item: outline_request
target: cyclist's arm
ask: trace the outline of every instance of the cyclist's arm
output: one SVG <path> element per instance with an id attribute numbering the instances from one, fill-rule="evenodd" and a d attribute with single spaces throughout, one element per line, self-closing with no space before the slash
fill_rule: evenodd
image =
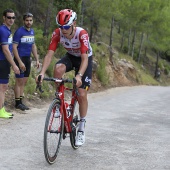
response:
<path id="1" fill-rule="evenodd" d="M 85 73 L 88 63 L 88 54 L 84 54 L 86 53 L 82 54 L 81 55 L 81 63 L 80 68 L 78 72 L 83 75 Z"/>
<path id="2" fill-rule="evenodd" d="M 48 49 L 48 51 L 45 57 L 43 62 L 42 69 L 39 75 L 41 75 L 41 83 L 44 77 L 44 75 L 50 64 L 54 53 L 57 48 L 58 43 L 60 38 L 59 33 L 59 29 L 56 29 L 53 33 L 51 39 Z"/>
<path id="3" fill-rule="evenodd" d="M 88 47 L 89 43 L 89 38 L 87 32 L 84 30 L 83 29 L 80 33 L 79 38 L 81 45 L 81 50 L 80 48 L 81 52 L 81 63 L 79 71 L 79 72 L 82 76 L 86 70 L 88 63 L 88 57 L 89 45 Z"/>
<path id="4" fill-rule="evenodd" d="M 44 59 L 41 72 L 40 71 L 40 75 L 44 75 L 50 64 L 53 56 L 54 52 L 53 50 L 48 50 L 48 51 Z"/>
<path id="5" fill-rule="evenodd" d="M 80 67 L 78 73 L 75 78 L 76 78 L 77 81 L 76 86 L 79 87 L 82 85 L 82 77 L 86 70 L 88 63 L 88 55 L 86 54 L 81 54 L 81 62 Z"/>
<path id="6" fill-rule="evenodd" d="M 54 52 L 55 51 L 49 50 L 48 51 L 43 61 L 42 68 L 40 73 L 36 78 L 36 82 L 38 83 L 42 83 L 42 81 L 44 77 L 45 73 L 49 66 L 51 62 Z M 41 80 L 39 80 L 39 76 L 41 76 Z"/>

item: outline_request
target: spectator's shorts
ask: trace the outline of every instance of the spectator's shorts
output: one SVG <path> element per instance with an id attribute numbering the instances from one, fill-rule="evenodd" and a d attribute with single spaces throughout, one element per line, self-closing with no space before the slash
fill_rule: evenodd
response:
<path id="1" fill-rule="evenodd" d="M 15 74 L 15 77 L 18 78 L 29 77 L 31 69 L 31 61 L 30 57 L 26 56 L 28 57 L 21 57 L 21 59 L 25 66 L 26 67 L 26 71 L 23 71 L 19 68 L 20 70 L 20 74 Z M 14 60 L 17 66 L 19 67 L 19 63 L 18 62 L 14 57 Z"/>
<path id="2" fill-rule="evenodd" d="M 0 60 L 0 84 L 8 84 L 9 80 L 10 72 L 10 66 L 11 66 L 9 62 L 6 60 Z"/>

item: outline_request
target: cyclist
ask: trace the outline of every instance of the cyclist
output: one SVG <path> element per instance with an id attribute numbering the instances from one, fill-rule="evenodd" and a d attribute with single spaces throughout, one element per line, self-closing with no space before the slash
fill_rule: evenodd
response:
<path id="1" fill-rule="evenodd" d="M 12 40 L 11 27 L 14 23 L 16 17 L 14 11 L 11 9 L 5 9 L 3 13 L 3 23 L 0 27 L 0 118 L 12 118 L 13 116 L 14 115 L 10 113 L 6 111 L 5 112 L 4 103 L 5 97 L 5 93 L 8 87 L 10 71 L 10 67 L 11 65 L 13 70 L 16 74 L 20 74 L 19 68 L 18 68 L 13 60 L 12 51 Z"/>
<path id="2" fill-rule="evenodd" d="M 87 93 L 91 83 L 92 73 L 92 49 L 90 45 L 88 33 L 84 29 L 80 27 L 76 27 L 77 13 L 70 9 L 64 9 L 59 11 L 56 17 L 56 22 L 59 27 L 52 33 L 51 41 L 49 45 L 48 51 L 44 59 L 42 69 L 40 73 L 41 77 L 41 83 L 47 69 L 51 62 L 53 54 L 57 48 L 60 42 L 67 51 L 67 52 L 56 64 L 54 70 L 54 78 L 62 78 L 64 73 L 75 69 L 75 78 L 77 81 L 76 86 L 79 87 L 79 94 L 78 99 L 79 105 L 80 119 L 80 123 L 75 144 L 79 146 L 85 143 L 85 125 L 88 106 Z"/>
<path id="3" fill-rule="evenodd" d="M 32 14 L 27 12 L 23 16 L 23 26 L 22 26 L 15 31 L 13 41 L 13 46 L 14 60 L 17 65 L 20 69 L 21 74 L 17 74 L 15 75 L 16 79 L 14 88 L 15 96 L 15 108 L 23 111 L 29 109 L 27 106 L 22 103 L 23 94 L 24 90 L 24 86 L 25 86 L 28 80 L 29 74 L 30 76 L 31 64 L 31 52 L 32 52 L 36 60 L 37 68 L 39 67 L 39 62 L 36 45 L 35 46 L 34 34 L 34 30 L 31 28 L 33 23 L 33 16 Z"/>

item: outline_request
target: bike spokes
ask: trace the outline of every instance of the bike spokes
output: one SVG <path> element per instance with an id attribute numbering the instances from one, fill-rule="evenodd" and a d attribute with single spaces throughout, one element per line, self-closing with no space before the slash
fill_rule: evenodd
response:
<path id="1" fill-rule="evenodd" d="M 46 121 L 44 131 L 44 151 L 45 157 L 48 163 L 50 164 L 54 163 L 55 160 L 59 151 L 59 150 L 61 143 L 63 131 L 63 118 L 61 114 L 57 117 L 55 117 L 55 112 L 53 111 L 57 108 L 55 107 L 60 107 L 58 103 L 54 100 L 50 107 L 49 108 L 48 113 L 46 119 Z"/>

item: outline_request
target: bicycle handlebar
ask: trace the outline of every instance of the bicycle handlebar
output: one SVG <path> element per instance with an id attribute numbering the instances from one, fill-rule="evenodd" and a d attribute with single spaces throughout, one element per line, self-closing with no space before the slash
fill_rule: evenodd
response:
<path id="1" fill-rule="evenodd" d="M 71 79 L 66 79 L 60 78 L 62 79 L 54 78 L 44 78 L 43 80 L 49 81 L 53 81 L 57 83 L 63 83 L 61 82 L 66 83 L 73 83 L 73 80 Z"/>
<path id="2" fill-rule="evenodd" d="M 77 97 L 79 95 L 78 90 L 76 86 L 76 82 L 77 82 L 75 78 L 71 79 L 65 78 L 67 79 L 61 78 L 62 79 L 54 78 L 43 78 L 43 80 L 48 81 L 52 81 L 58 83 L 63 83 L 61 82 L 66 83 L 72 83 L 73 85 L 73 89 L 75 90 Z M 37 86 L 36 87 L 36 91 L 38 89 L 41 93 L 45 92 L 43 91 L 40 83 L 41 77 L 41 75 L 39 75 L 38 80 Z"/>

